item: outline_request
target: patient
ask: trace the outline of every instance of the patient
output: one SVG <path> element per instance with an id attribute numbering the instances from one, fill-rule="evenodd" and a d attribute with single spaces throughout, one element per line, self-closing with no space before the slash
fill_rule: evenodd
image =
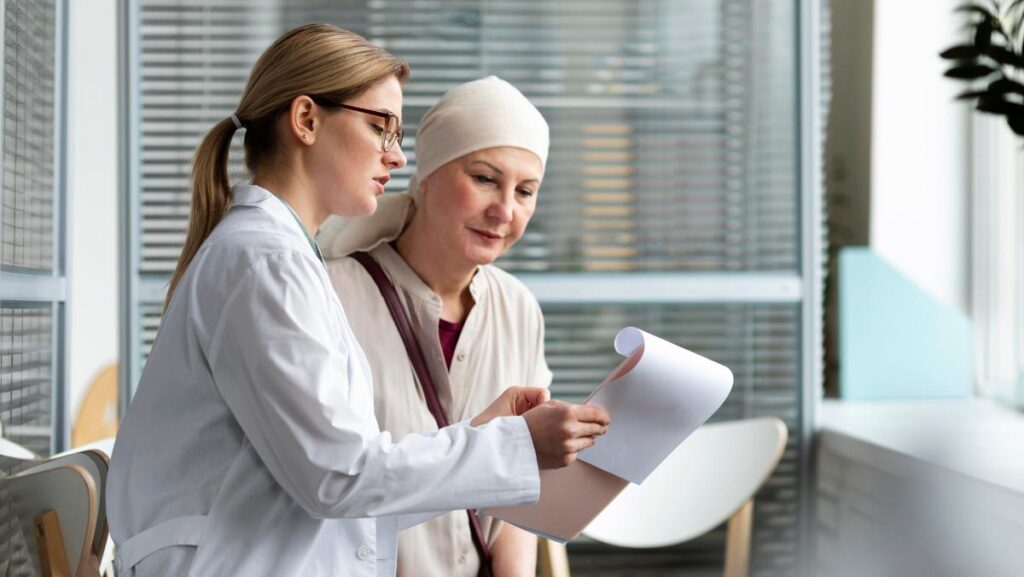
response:
<path id="1" fill-rule="evenodd" d="M 376 415 L 382 430 L 388 430 L 396 440 L 410 433 L 437 428 L 396 326 L 375 283 L 360 263 L 347 255 L 366 250 L 379 264 L 395 287 L 423 354 L 443 412 L 451 424 L 474 416 L 508 386 L 549 386 L 552 376 L 544 359 L 544 323 L 538 303 L 521 282 L 491 264 L 521 237 L 535 209 L 548 151 L 548 125 L 537 109 L 512 85 L 493 76 L 454 87 L 422 118 L 415 138 L 417 172 L 406 193 L 382 196 L 375 214 L 366 218 L 329 220 L 322 226 L 318 241 L 328 259 L 328 272 L 359 342 L 374 344 L 365 349 L 373 374 Z M 486 576 L 491 568 L 497 577 L 534 576 L 537 544 L 533 535 L 488 517 L 479 517 L 479 536 L 487 545 L 486 551 L 475 544 L 471 518 L 464 510 L 445 515 L 399 534 L 398 576 Z M 491 556 L 490 566 L 480 558 Z"/>

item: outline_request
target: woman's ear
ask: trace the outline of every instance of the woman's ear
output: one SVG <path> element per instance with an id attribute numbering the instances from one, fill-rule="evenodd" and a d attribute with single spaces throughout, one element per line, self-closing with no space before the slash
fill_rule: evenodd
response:
<path id="1" fill-rule="evenodd" d="M 290 108 L 289 121 L 289 131 L 299 142 L 309 145 L 314 143 L 316 139 L 316 131 L 321 121 L 320 116 L 320 109 L 308 95 L 300 95 L 293 100 Z"/>

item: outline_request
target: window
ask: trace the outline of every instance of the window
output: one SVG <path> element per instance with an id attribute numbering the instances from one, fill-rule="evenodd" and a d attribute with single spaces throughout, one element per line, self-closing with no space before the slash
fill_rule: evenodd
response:
<path id="1" fill-rule="evenodd" d="M 63 218 L 66 204 L 63 185 L 64 81 L 64 2 L 60 0 L 8 0 L 0 4 L 3 56 L 0 136 L 2 140 L 0 207 L 0 425 L 2 437 L 44 456 L 64 449 L 68 431 L 64 412 L 65 332 L 67 301 L 64 254 L 65 230 Z M 10 502 L 0 493 L 0 574 L 22 575 L 30 557 L 10 511 Z M 16 465 L 0 457 L 0 476 L 10 473 Z"/>
<path id="2" fill-rule="evenodd" d="M 973 190 L 972 241 L 973 245 L 972 274 L 972 317 L 974 329 L 976 370 L 979 394 L 1007 403 L 1024 405 L 1024 199 L 1020 196 L 1024 190 L 1024 154 L 1021 150 L 1021 143 L 1006 126 L 1004 118 L 974 115 Z"/>
<path id="3" fill-rule="evenodd" d="M 717 419 L 774 414 L 786 420 L 792 436 L 783 463 L 759 499 L 753 547 L 753 576 L 792 575 L 800 548 L 801 485 L 806 482 L 806 443 L 820 383 L 820 302 L 822 255 L 819 140 L 827 85 L 821 82 L 827 48 L 820 23 L 829 21 L 822 2 L 782 0 L 568 0 L 557 2 L 498 0 L 403 2 L 396 0 L 267 2 L 143 0 L 128 3 L 128 173 L 127 344 L 126 388 L 133 388 L 159 325 L 161 303 L 187 227 L 190 159 L 205 130 L 232 112 L 255 57 L 282 31 L 312 20 L 327 21 L 355 31 L 409 61 L 414 72 L 405 87 L 406 148 L 410 151 L 419 119 L 443 92 L 459 83 L 493 73 L 515 84 L 538 106 L 552 127 L 551 150 L 538 210 L 521 242 L 498 263 L 522 278 L 536 292 L 546 314 L 548 360 L 555 374 L 554 394 L 578 400 L 617 363 L 611 340 L 622 325 L 637 325 L 728 364 L 737 376 L 735 390 Z M 629 559 L 632 567 L 700 561 L 721 556 L 721 532 L 695 544 Z M 573 566 L 613 572 L 624 562 L 610 549 L 573 544 Z M 388 190 L 402 191 L 414 169 L 414 157 L 393 177 Z M 242 180 L 241 144 L 235 139 L 231 172 Z"/>
<path id="4" fill-rule="evenodd" d="M 63 370 L 63 320 L 65 316 L 64 241 L 61 149 L 63 144 L 62 2 L 52 1 L 13 1 L 3 3 L 3 68 L 2 129 L 2 211 L 0 215 L 0 396 L 0 420 L 4 437 L 42 455 L 64 448 L 64 421 L 58 384 Z"/>

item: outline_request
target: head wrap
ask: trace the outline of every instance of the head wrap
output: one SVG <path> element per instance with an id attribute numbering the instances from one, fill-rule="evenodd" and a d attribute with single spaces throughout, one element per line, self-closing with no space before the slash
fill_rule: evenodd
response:
<path id="1" fill-rule="evenodd" d="M 415 143 L 416 173 L 409 183 L 409 191 L 415 202 L 419 193 L 419 184 L 437 169 L 449 162 L 472 152 L 495 147 L 517 147 L 533 152 L 540 160 L 543 168 L 546 164 L 549 145 L 549 127 L 542 115 L 521 92 L 509 83 L 495 76 L 490 76 L 451 88 L 422 118 L 417 129 Z"/>
<path id="2" fill-rule="evenodd" d="M 339 258 L 359 250 L 370 250 L 380 244 L 397 238 L 414 215 L 419 193 L 419 183 L 440 167 L 471 152 L 496 147 L 517 147 L 533 152 L 541 160 L 542 170 L 546 164 L 549 145 L 549 127 L 540 112 L 511 84 L 493 75 L 457 86 L 448 91 L 422 118 L 417 129 L 415 142 L 416 174 L 411 178 L 407 193 L 386 195 L 378 199 L 378 210 L 372 215 L 357 218 L 332 216 L 325 221 L 318 232 L 317 240 L 326 259 Z"/>

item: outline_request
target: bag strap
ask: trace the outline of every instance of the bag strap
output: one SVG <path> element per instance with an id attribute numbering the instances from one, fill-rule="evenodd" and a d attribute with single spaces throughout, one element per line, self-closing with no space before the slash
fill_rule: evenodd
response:
<path id="1" fill-rule="evenodd" d="M 411 324 L 402 306 L 395 288 L 377 261 L 368 252 L 357 252 L 350 255 L 365 269 L 378 288 L 401 336 L 406 350 L 420 384 L 428 408 L 440 430 L 450 424 L 441 406 L 435 385 L 429 373 L 424 354 L 412 331 Z M 480 577 L 489 577 L 493 575 L 491 563 L 491 554 L 486 542 L 479 519 L 473 510 L 467 510 L 473 542 L 481 559 Z"/>

